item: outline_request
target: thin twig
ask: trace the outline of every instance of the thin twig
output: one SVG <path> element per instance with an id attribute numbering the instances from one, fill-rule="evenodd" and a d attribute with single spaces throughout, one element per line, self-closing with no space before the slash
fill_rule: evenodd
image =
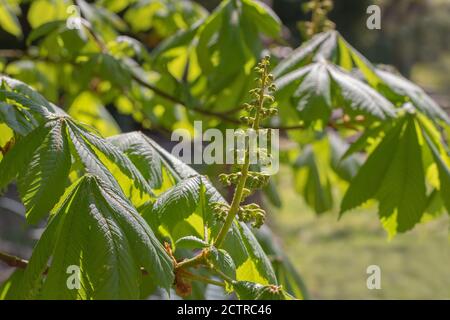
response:
<path id="1" fill-rule="evenodd" d="M 0 252 L 0 261 L 2 261 L 9 266 L 12 267 L 25 269 L 28 264 L 28 261 L 23 259 L 6 253 Z"/>

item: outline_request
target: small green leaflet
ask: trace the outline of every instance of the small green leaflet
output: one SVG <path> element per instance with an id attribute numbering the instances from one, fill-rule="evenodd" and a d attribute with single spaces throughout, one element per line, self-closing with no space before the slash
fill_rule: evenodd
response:
<path id="1" fill-rule="evenodd" d="M 205 241 L 204 240 L 194 236 L 187 236 L 181 238 L 176 241 L 175 246 L 178 250 L 178 248 L 189 249 L 198 249 L 205 248 L 209 246 L 209 244 Z"/>
<path id="2" fill-rule="evenodd" d="M 97 178 L 88 175 L 81 178 L 67 191 L 59 205 L 55 209 L 48 227 L 45 231 L 35 249 L 23 278 L 28 281 L 22 284 L 30 290 L 24 292 L 35 292 L 50 257 L 52 261 L 38 297 L 46 299 L 74 299 L 78 298 L 91 299 L 138 299 L 142 267 L 155 284 L 169 290 L 174 278 L 172 261 L 154 235 L 146 223 L 120 191 L 109 186 Z M 70 266 L 77 266 L 80 271 L 80 285 L 78 290 L 70 290 L 67 285 L 67 271 Z"/>
<path id="3" fill-rule="evenodd" d="M 51 128 L 41 144 L 32 155 L 31 161 L 28 163 L 27 170 L 19 171 L 18 186 L 24 204 L 27 209 L 26 215 L 27 219 L 30 223 L 36 223 L 47 213 L 52 209 L 55 202 L 63 194 L 71 166 L 71 159 L 69 147 L 69 143 L 63 132 L 66 129 L 64 121 L 56 121 L 54 126 Z"/>
<path id="4" fill-rule="evenodd" d="M 228 277 L 232 279 L 236 279 L 236 268 L 234 262 L 232 258 L 226 251 L 222 249 L 218 249 L 214 247 L 211 247 L 210 249 L 208 258 L 212 265 Z"/>

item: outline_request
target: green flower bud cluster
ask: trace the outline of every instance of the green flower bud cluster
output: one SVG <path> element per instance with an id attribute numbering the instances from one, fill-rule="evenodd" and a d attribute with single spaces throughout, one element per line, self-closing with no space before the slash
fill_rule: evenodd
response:
<path id="1" fill-rule="evenodd" d="M 278 110 L 274 106 L 275 99 L 272 94 L 277 89 L 275 84 L 273 82 L 274 78 L 273 75 L 267 72 L 270 63 L 270 59 L 267 55 L 255 68 L 255 70 L 260 76 L 254 80 L 257 82 L 258 87 L 250 90 L 249 93 L 253 98 L 250 103 L 245 103 L 242 108 L 247 111 L 251 116 L 243 116 L 239 119 L 246 125 L 253 126 L 256 119 L 256 113 L 258 113 L 261 120 L 278 114 Z"/>
<path id="2" fill-rule="evenodd" d="M 334 23 L 327 18 L 328 13 L 333 9 L 333 0 L 311 0 L 303 4 L 302 8 L 305 13 L 311 13 L 312 16 L 311 21 L 303 21 L 298 23 L 298 27 L 305 38 L 309 39 L 314 35 L 318 33 L 332 29 L 335 27 Z"/>
<path id="3" fill-rule="evenodd" d="M 265 211 L 256 204 L 252 203 L 252 204 L 245 205 L 240 207 L 237 215 L 239 220 L 246 223 L 250 223 L 251 222 L 253 227 L 255 228 L 259 228 L 264 224 L 265 218 Z"/>
<path id="4" fill-rule="evenodd" d="M 220 174 L 219 177 L 220 182 L 225 186 L 236 185 L 242 174 L 241 172 L 235 172 L 237 173 L 224 174 Z"/>
<path id="5" fill-rule="evenodd" d="M 246 182 L 246 187 L 253 190 L 260 189 L 267 185 L 269 181 L 270 177 L 269 175 L 258 172 L 249 171 L 248 174 Z"/>
<path id="6" fill-rule="evenodd" d="M 252 171 L 250 167 L 255 152 L 257 152 L 258 158 L 260 162 L 266 164 L 271 161 L 271 156 L 270 151 L 265 147 L 260 147 L 258 142 L 256 145 L 249 142 L 255 141 L 248 138 L 243 145 L 236 148 L 232 151 L 238 160 L 236 164 L 236 171 L 228 174 L 219 174 L 219 180 L 226 186 L 234 185 L 236 188 L 231 205 L 226 204 L 219 202 L 213 204 L 213 208 L 215 217 L 220 220 L 224 220 L 224 224 L 219 232 L 216 242 L 218 246 L 222 243 L 236 216 L 241 221 L 247 223 L 251 223 L 253 227 L 258 228 L 263 225 L 265 218 L 265 212 L 258 204 L 252 204 L 240 205 L 252 192 L 265 186 L 268 182 L 270 176 L 261 172 Z M 269 73 L 270 57 L 266 56 L 255 66 L 255 71 L 258 75 L 256 80 L 257 84 L 256 88 L 248 91 L 252 98 L 249 103 L 245 103 L 242 107 L 248 114 L 241 116 L 241 121 L 257 133 L 257 137 L 263 136 L 267 136 L 267 142 L 271 143 L 270 139 L 272 134 L 269 129 L 261 128 L 261 121 L 277 114 L 277 110 L 273 93 L 276 89 L 273 75 Z M 237 134 L 245 134 L 241 132 Z"/>
<path id="7" fill-rule="evenodd" d="M 230 208 L 230 207 L 227 203 L 221 202 L 213 202 L 212 204 L 212 208 L 215 218 L 220 221 L 225 221 L 225 219 L 227 215 Z"/>

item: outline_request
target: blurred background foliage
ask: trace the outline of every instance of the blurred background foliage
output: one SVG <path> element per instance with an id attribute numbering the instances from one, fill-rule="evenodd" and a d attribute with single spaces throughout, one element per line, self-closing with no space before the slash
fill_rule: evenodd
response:
<path id="1" fill-rule="evenodd" d="M 388 241 L 372 207 L 363 208 L 338 220 L 338 209 L 326 193 L 318 203 L 314 197 L 298 196 L 293 187 L 302 179 L 301 166 L 292 171 L 284 166 L 276 179 L 280 193 L 266 192 L 271 201 L 265 205 L 272 209 L 269 223 L 280 237 L 280 243 L 304 278 L 312 298 L 450 298 L 450 251 L 448 247 L 448 217 L 444 216 Z M 425 89 L 444 109 L 450 112 L 450 0 L 337 0 L 329 16 L 345 39 L 372 62 L 394 66 L 403 74 Z M 116 84 L 127 84 L 130 80 L 124 72 L 124 78 L 112 79 L 113 86 L 102 82 L 80 80 L 77 84 L 65 83 L 64 72 L 58 72 L 58 65 L 20 60 L 16 63 L 9 63 L 6 72 L 34 86 L 50 100 L 66 107 L 71 115 L 81 120 L 85 117 L 98 119 L 97 128 L 107 137 L 120 131 L 143 130 L 168 148 L 167 127 L 190 127 L 186 117 L 179 117 L 185 110 L 174 107 L 161 108 L 153 101 L 147 100 L 148 92 L 130 88 L 129 95 L 118 95 Z M 221 3 L 215 0 L 198 0 L 198 4 L 182 1 L 136 1 L 132 8 L 127 10 L 128 1 L 100 0 L 101 5 L 110 11 L 93 12 L 86 6 L 84 15 L 93 15 L 91 20 L 107 41 L 116 39 L 118 29 L 125 36 L 118 41 L 112 41 L 108 48 L 111 53 L 125 52 L 143 65 L 152 65 L 145 49 L 154 50 L 166 38 L 181 30 L 185 30 Z M 7 17 L 1 11 L 0 48 L 14 57 L 15 50 L 25 50 L 27 45 L 25 40 L 32 30 L 47 21 L 67 18 L 66 1 L 34 0 L 21 3 L 20 30 L 7 21 Z M 287 56 L 290 51 L 289 46 L 296 47 L 304 41 L 297 22 L 311 18 L 300 9 L 305 0 L 274 0 L 266 2 L 283 21 L 282 37 L 274 42 L 280 46 L 279 57 Z M 26 229 L 22 218 L 13 214 L 2 216 L 0 227 L 0 249 L 28 257 L 32 243 L 40 234 L 40 229 Z M 62 49 L 69 44 L 73 50 L 82 50 L 78 40 L 86 36 L 65 30 L 61 41 L 65 41 L 62 47 L 53 47 L 49 38 L 46 55 L 51 59 L 53 54 L 70 59 L 72 54 Z M 367 291 L 365 267 L 377 263 L 383 270 L 382 290 Z M 366 8 L 373 3 L 380 5 L 382 12 L 382 30 L 369 30 L 365 27 L 367 17 Z M 87 66 L 92 72 L 107 73 L 108 68 L 121 68 L 102 56 L 93 56 Z M 24 210 L 13 199 L 17 192 L 11 187 L 6 197 L 0 198 L 0 206 L 11 212 Z M 191 74 L 172 72 L 173 78 L 189 82 L 200 72 L 197 66 L 191 66 Z M 232 98 L 234 93 L 221 96 L 222 105 L 214 109 L 229 110 L 236 102 Z M 310 155 L 329 153 L 325 139 L 311 150 Z M 174 80 L 169 77 L 160 79 L 155 72 L 154 77 L 159 86 L 170 87 Z M 335 186 L 342 183 L 333 172 L 327 181 Z M 136 112 L 136 96 L 141 108 L 149 111 L 146 115 Z M 14 1 L 2 0 L 14 11 L 19 10 Z M 133 35 L 148 48 L 143 48 L 126 35 Z M 304 163 L 314 172 L 316 163 L 306 159 Z M 9 274 L 9 270 L 0 270 L 0 283 Z M 207 117 L 210 126 L 226 126 Z M 206 173 L 214 174 L 218 168 L 201 168 Z M 246 78 L 241 78 L 236 86 L 246 84 Z M 194 53 L 173 52 L 180 57 Z M 188 93 L 177 91 L 179 95 L 189 99 Z M 318 217 L 311 208 L 318 212 L 329 212 Z M 296 191 L 302 191 L 304 183 L 299 184 Z M 0 57 L 0 72 L 5 67 Z M 333 189 L 332 193 L 339 193 L 340 186 Z M 47 83 L 58 83 L 60 88 L 53 86 Z M 154 119 L 159 126 L 150 125 Z M 273 46 L 271 39 L 263 39 Z M 64 65 L 68 70 L 74 66 Z M 69 94 L 61 95 L 63 89 Z M 208 103 L 208 97 L 201 97 Z"/>

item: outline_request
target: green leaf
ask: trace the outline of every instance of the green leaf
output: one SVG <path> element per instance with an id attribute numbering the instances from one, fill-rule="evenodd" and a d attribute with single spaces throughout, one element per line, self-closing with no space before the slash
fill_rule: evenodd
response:
<path id="1" fill-rule="evenodd" d="M 70 15 L 68 14 L 74 12 L 68 9 L 71 3 L 70 2 L 50 0 L 34 0 L 30 5 L 27 18 L 30 24 L 34 29 L 39 27 L 44 24 L 56 20 L 60 20 L 64 19 Z"/>
<path id="2" fill-rule="evenodd" d="M 345 111 L 351 115 L 363 114 L 378 119 L 384 120 L 390 118 L 395 117 L 395 110 L 393 105 L 386 99 L 370 87 L 354 77 L 346 71 L 330 64 L 324 61 L 320 61 L 291 72 L 281 77 L 275 82 L 278 88 L 276 95 L 281 101 L 288 100 L 291 105 L 298 111 L 301 119 L 308 123 L 317 120 L 321 120 L 324 124 L 328 123 L 332 110 L 336 107 L 343 107 Z"/>
<path id="3" fill-rule="evenodd" d="M 281 61 L 279 65 L 273 71 L 274 75 L 278 78 L 296 69 L 304 66 L 308 63 L 324 60 L 328 61 L 342 68 L 347 71 L 351 71 L 353 68 L 357 68 L 364 76 L 369 85 L 376 88 L 382 82 L 377 74 L 372 64 L 345 40 L 339 32 L 335 30 L 330 30 L 316 35 L 311 39 L 295 50 L 287 57 Z"/>
<path id="4" fill-rule="evenodd" d="M 319 170 L 319 166 L 313 149 L 311 145 L 307 145 L 303 150 L 301 154 L 296 161 L 294 166 L 296 170 L 295 176 L 296 178 L 296 189 L 301 192 L 307 204 L 313 208 L 319 214 L 330 210 L 333 206 L 332 190 L 330 180 L 325 171 Z"/>
<path id="5" fill-rule="evenodd" d="M 210 253 L 208 257 L 209 261 L 211 262 L 213 266 L 227 276 L 232 279 L 236 279 L 236 268 L 233 260 L 231 256 L 226 251 L 222 249 L 218 249 L 214 247 L 211 247 L 209 253 Z"/>
<path id="6" fill-rule="evenodd" d="M 265 253 L 270 257 L 273 268 L 275 272 L 278 283 L 288 293 L 298 299 L 308 299 L 309 297 L 308 291 L 303 279 L 297 270 L 286 255 L 277 238 L 265 224 L 255 234 Z"/>
<path id="7" fill-rule="evenodd" d="M 248 20 L 253 21 L 258 25 L 262 32 L 271 37 L 276 37 L 280 35 L 281 29 L 282 24 L 280 18 L 273 12 L 271 8 L 264 3 L 260 1 L 252 0 L 243 0 L 243 17 Z"/>
<path id="8" fill-rule="evenodd" d="M 152 53 L 156 59 L 160 58 L 160 55 L 164 52 L 180 47 L 185 46 L 189 46 L 193 40 L 201 24 L 196 24 L 190 28 L 186 30 L 180 30 L 172 36 L 167 38 L 158 45 Z"/>
<path id="9" fill-rule="evenodd" d="M 178 248 L 191 249 L 196 249 L 205 248 L 209 246 L 209 244 L 203 240 L 197 237 L 193 236 L 187 236 L 181 238 L 176 241 L 175 245 L 178 250 Z"/>
<path id="10" fill-rule="evenodd" d="M 22 31 L 20 23 L 16 15 L 17 10 L 20 12 L 20 8 L 18 6 L 13 8 L 7 0 L 0 0 L 0 26 L 5 30 L 11 34 L 19 38 L 22 37 Z"/>
<path id="11" fill-rule="evenodd" d="M 36 28 L 32 30 L 28 36 L 27 41 L 27 45 L 31 45 L 32 43 L 38 39 L 46 36 L 57 30 L 67 22 L 64 20 L 58 20 L 56 21 L 51 21 L 43 24 Z"/>
<path id="12" fill-rule="evenodd" d="M 106 140 L 101 138 L 87 130 L 87 129 L 81 126 L 76 126 L 73 122 L 70 126 L 72 130 L 76 131 L 79 136 L 83 138 L 86 142 L 93 146 L 97 149 L 106 157 L 116 165 L 134 184 L 136 188 L 145 193 L 152 194 L 152 192 L 145 179 L 130 160 L 130 159 L 123 154 L 120 150 Z"/>
<path id="13" fill-rule="evenodd" d="M 435 162 L 438 168 L 440 185 L 440 194 L 446 208 L 449 213 L 450 211 L 450 163 L 448 155 L 444 152 L 439 152 L 439 149 L 432 140 L 428 134 L 428 133 L 422 130 L 424 136 L 427 144 L 429 148 L 432 152 Z"/>
<path id="14" fill-rule="evenodd" d="M 34 116 L 26 109 L 20 109 L 0 101 L 0 122 L 7 124 L 9 128 L 15 131 L 18 135 L 24 136 L 31 132 L 35 128 L 38 126 L 38 122 Z"/>
<path id="15" fill-rule="evenodd" d="M 301 118 L 308 122 L 313 120 L 320 119 L 327 121 L 330 116 L 332 107 L 331 92 L 331 83 L 326 65 L 322 64 L 314 64 L 295 92 L 293 96 L 296 102 L 296 108 L 299 112 Z"/>
<path id="16" fill-rule="evenodd" d="M 203 224 L 193 226 L 203 236 L 203 225 L 212 219 L 212 213 L 211 209 L 203 211 L 201 200 L 205 196 L 208 202 L 215 202 L 217 196 L 204 186 L 208 183 L 204 177 L 196 176 L 181 181 L 160 195 L 154 203 L 143 209 L 143 215 L 146 219 L 151 220 L 157 218 L 160 223 L 168 228 L 169 231 L 174 237 L 177 229 L 182 228 L 181 226 L 187 224 L 191 224 L 186 220 L 197 211 Z M 180 233 L 180 237 L 185 236 Z"/>
<path id="17" fill-rule="evenodd" d="M 82 72 L 84 81 L 89 82 L 86 80 L 93 78 L 94 76 L 98 76 L 105 80 L 106 80 L 120 88 L 126 88 L 130 86 L 131 80 L 131 72 L 124 62 L 107 53 L 99 53 L 97 54 L 93 54 L 89 56 L 89 60 L 82 65 Z"/>
<path id="18" fill-rule="evenodd" d="M 403 119 L 392 129 L 387 133 L 385 137 L 365 162 L 351 183 L 344 197 L 341 207 L 341 213 L 360 205 L 371 198 L 376 198 L 379 202 L 379 214 L 385 227 L 391 236 L 398 232 L 407 231 L 420 221 L 426 207 L 427 199 L 425 183 L 425 175 L 422 160 L 422 152 L 416 127 L 416 123 L 413 116 L 409 115 Z"/>
<path id="19" fill-rule="evenodd" d="M 395 113 L 394 106 L 385 98 L 376 91 L 367 85 L 353 77 L 351 75 L 336 67 L 330 67 L 329 70 L 330 74 L 334 81 L 333 83 L 337 86 L 337 93 L 340 97 L 340 101 L 344 102 L 344 104 L 350 112 L 358 111 L 358 112 L 374 116 L 379 119 L 384 120 L 390 118 L 395 117 Z"/>
<path id="20" fill-rule="evenodd" d="M 161 156 L 157 149 L 154 148 L 149 138 L 139 132 L 132 132 L 130 133 L 122 134 L 108 138 L 109 141 L 127 155 L 127 156 L 133 163 L 151 187 L 158 190 L 161 186 L 163 181 L 162 171 L 163 161 Z"/>
<path id="21" fill-rule="evenodd" d="M 360 152 L 365 150 L 368 146 L 375 141 L 388 126 L 385 124 L 377 124 L 372 127 L 368 128 L 359 136 L 357 140 L 353 142 L 341 157 L 341 161 L 346 159 L 356 152 Z"/>
<path id="22" fill-rule="evenodd" d="M 8 152 L 6 154 L 0 163 L 0 189 L 2 189 L 16 177 L 19 172 L 24 172 L 32 158 L 34 149 L 35 151 L 41 144 L 50 130 L 50 127 L 42 125 L 15 143 L 14 147 Z"/>
<path id="23" fill-rule="evenodd" d="M 352 155 L 344 159 L 343 156 L 349 148 L 349 146 L 347 142 L 339 137 L 337 134 L 332 132 L 328 134 L 328 138 L 330 147 L 331 158 L 330 160 L 332 169 L 339 175 L 339 177 L 347 181 L 349 181 L 355 176 L 359 169 L 362 163 L 362 159 L 356 155 Z"/>
<path id="24" fill-rule="evenodd" d="M 25 108 L 33 113 L 40 116 L 45 119 L 50 117 L 52 114 L 45 106 L 19 93 L 11 91 L 0 90 L 0 95 L 6 98 L 6 101 L 10 100 L 14 102 L 16 106 L 19 106 L 19 108 Z"/>
<path id="25" fill-rule="evenodd" d="M 65 122 L 56 120 L 50 130 L 47 136 L 42 142 L 41 146 L 34 152 L 33 157 L 26 170 L 19 173 L 18 185 L 22 200 L 26 208 L 26 214 L 27 220 L 31 223 L 36 223 L 48 213 L 64 192 L 71 165 L 71 158 L 67 139 L 63 131 L 65 131 Z"/>
<path id="26" fill-rule="evenodd" d="M 323 33 L 320 33 L 316 35 L 308 41 L 304 43 L 298 48 L 293 51 L 289 56 L 284 59 L 274 68 L 272 72 L 276 78 L 278 78 L 306 64 L 306 62 L 310 62 L 311 60 L 306 58 L 312 55 L 323 42 L 331 36 L 331 33 L 327 32 Z"/>
<path id="27" fill-rule="evenodd" d="M 232 256 L 237 268 L 237 280 L 247 280 L 275 284 L 277 283 L 275 275 L 269 259 L 261 247 L 261 246 L 252 232 L 246 224 L 242 223 L 236 225 L 239 235 L 236 240 L 231 241 L 236 232 L 232 229 L 227 236 L 223 248 Z M 237 250 L 229 247 L 236 246 L 236 242 L 241 244 L 245 252 L 244 256 L 242 253 L 236 256 L 231 254 Z M 242 263 L 242 258 L 246 256 L 248 257 Z"/>
<path id="28" fill-rule="evenodd" d="M 69 298 L 119 299 L 138 298 L 142 267 L 148 272 L 148 276 L 158 285 L 168 290 L 174 280 L 172 261 L 154 235 L 152 231 L 119 190 L 110 187 L 97 178 L 90 176 L 84 176 L 65 195 L 63 204 L 55 211 L 52 223 L 56 226 L 47 228 L 42 237 L 47 243 L 41 245 L 39 240 L 37 247 L 46 247 L 47 255 L 50 249 L 53 258 L 42 289 L 42 297 L 54 299 Z M 81 285 L 80 290 L 69 290 L 66 284 L 68 275 L 67 268 L 72 265 L 77 266 L 81 269 L 80 277 Z M 41 255 L 35 256 L 36 250 L 31 259 L 30 264 L 37 259 L 44 260 Z M 48 243 L 48 238 L 54 238 L 54 242 Z"/>
<path id="29" fill-rule="evenodd" d="M 433 101 L 431 97 L 427 95 L 423 89 L 406 79 L 400 75 L 377 69 L 376 73 L 388 87 L 391 90 L 402 98 L 402 100 L 396 100 L 400 103 L 410 101 L 415 109 L 423 113 L 433 120 L 438 119 L 443 121 L 448 124 L 450 124 L 450 119 L 446 112 L 435 102 Z M 386 91 L 385 88 L 380 90 Z"/>

